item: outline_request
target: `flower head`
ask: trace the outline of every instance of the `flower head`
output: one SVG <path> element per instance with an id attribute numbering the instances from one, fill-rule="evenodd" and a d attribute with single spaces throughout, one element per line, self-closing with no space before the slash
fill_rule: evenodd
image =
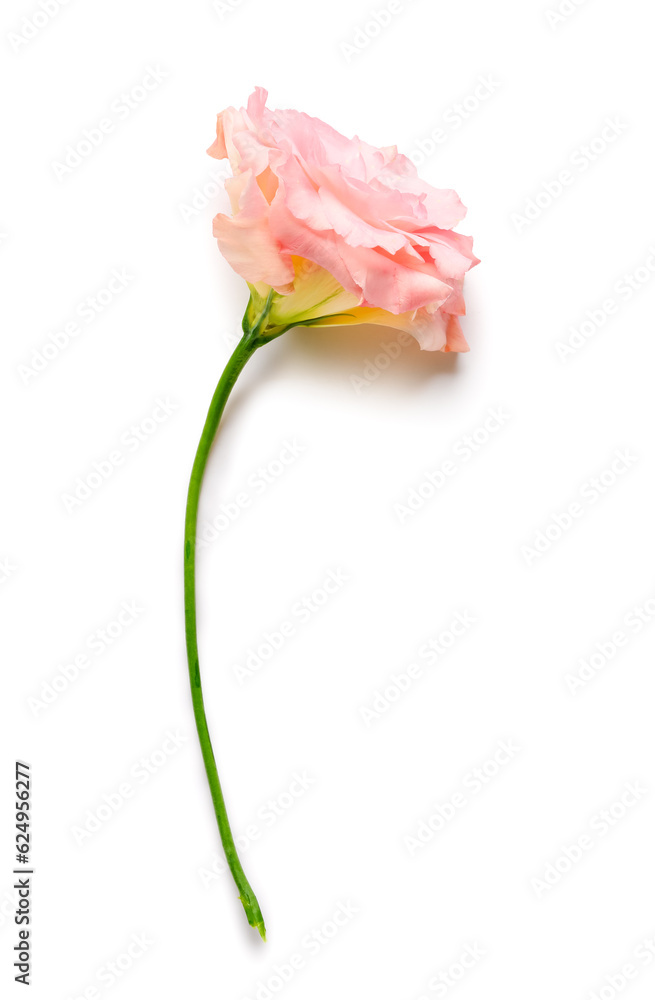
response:
<path id="1" fill-rule="evenodd" d="M 217 214 L 212 225 L 220 250 L 237 273 L 244 277 L 250 286 L 253 317 L 267 304 L 267 330 L 273 335 L 295 324 L 338 325 L 353 323 L 375 323 L 411 332 L 425 350 L 468 351 L 458 318 L 466 312 L 462 291 L 464 274 L 479 261 L 472 253 L 472 238 L 452 231 L 467 212 L 454 190 L 438 190 L 418 178 L 415 166 L 393 146 L 376 149 L 358 138 L 348 139 L 320 120 L 293 110 L 271 110 L 266 107 L 267 91 L 257 87 L 244 109 L 229 108 L 218 115 L 216 140 L 207 152 L 218 159 L 229 158 L 234 176 L 226 182 L 233 215 Z"/>

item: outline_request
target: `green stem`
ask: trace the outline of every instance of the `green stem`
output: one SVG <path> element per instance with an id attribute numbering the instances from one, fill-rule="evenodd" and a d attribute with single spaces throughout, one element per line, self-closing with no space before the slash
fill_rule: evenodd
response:
<path id="1" fill-rule="evenodd" d="M 227 364 L 212 398 L 192 469 L 188 493 L 185 522 L 184 563 L 185 625 L 187 654 L 194 715 L 201 749 L 225 856 L 236 885 L 250 925 L 257 928 L 265 941 L 265 925 L 257 899 L 246 877 L 239 859 L 229 822 L 205 714 L 198 655 L 196 610 L 195 555 L 198 509 L 201 486 L 210 450 L 228 398 L 242 369 L 255 351 L 265 340 L 258 335 L 265 322 L 267 309 L 254 329 L 247 329 Z"/>

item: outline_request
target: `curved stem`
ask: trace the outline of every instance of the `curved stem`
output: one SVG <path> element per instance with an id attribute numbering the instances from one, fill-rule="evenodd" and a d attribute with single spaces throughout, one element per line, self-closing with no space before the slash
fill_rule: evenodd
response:
<path id="1" fill-rule="evenodd" d="M 201 486 L 210 450 L 228 398 L 243 367 L 258 347 L 264 342 L 258 335 L 260 323 L 252 330 L 247 330 L 228 362 L 218 384 L 211 402 L 192 468 L 186 506 L 184 552 L 184 580 L 186 645 L 194 715 L 201 749 L 225 856 L 236 885 L 250 925 L 257 928 L 265 941 L 265 926 L 257 899 L 247 880 L 239 859 L 228 818 L 205 714 L 198 655 L 196 611 L 195 556 L 198 509 Z"/>

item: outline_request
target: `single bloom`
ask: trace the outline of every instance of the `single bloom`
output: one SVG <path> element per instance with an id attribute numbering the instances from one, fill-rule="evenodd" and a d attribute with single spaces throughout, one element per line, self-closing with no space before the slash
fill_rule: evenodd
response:
<path id="1" fill-rule="evenodd" d="M 463 284 L 465 273 L 476 263 L 471 238 L 453 231 L 466 212 L 455 191 L 435 189 L 418 178 L 414 165 L 394 147 L 375 148 L 356 138 L 348 139 L 316 118 L 292 110 L 272 111 L 266 107 L 267 92 L 257 87 L 245 109 L 229 108 L 218 116 L 217 137 L 209 151 L 214 157 L 230 159 L 233 175 L 226 183 L 233 214 L 217 214 L 213 228 L 223 255 L 249 285 L 250 297 L 243 320 L 243 334 L 221 375 L 210 404 L 190 475 L 184 530 L 184 598 L 186 646 L 192 704 L 201 752 L 225 857 L 250 925 L 265 939 L 266 930 L 261 908 L 242 866 L 228 816 L 205 711 L 199 659 L 196 589 L 196 541 L 201 488 L 212 446 L 233 387 L 245 365 L 258 349 L 294 326 L 376 323 L 410 332 L 425 350 L 468 351 L 459 321 L 464 309 Z"/>
<path id="2" fill-rule="evenodd" d="M 256 87 L 245 109 L 228 108 L 218 115 L 216 139 L 207 152 L 219 159 L 229 158 L 234 176 L 226 181 L 233 215 L 217 214 L 212 225 L 220 250 L 230 264 L 249 283 L 251 298 L 248 309 L 252 317 L 260 315 L 267 302 L 266 333 L 272 336 L 294 325 L 336 325 L 374 323 L 410 332 L 425 350 L 468 351 L 459 319 L 465 312 L 463 293 L 464 274 L 479 261 L 472 252 L 472 238 L 453 231 L 467 213 L 455 191 L 438 189 L 419 179 L 415 166 L 393 146 L 376 148 L 355 137 L 350 140 L 320 120 L 295 110 L 272 110 L 266 107 L 267 91 Z"/>

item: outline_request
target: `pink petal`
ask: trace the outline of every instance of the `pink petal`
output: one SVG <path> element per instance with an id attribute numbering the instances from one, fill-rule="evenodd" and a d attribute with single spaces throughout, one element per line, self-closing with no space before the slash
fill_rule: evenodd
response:
<path id="1" fill-rule="evenodd" d="M 288 286 L 294 277 L 294 270 L 290 257 L 271 233 L 268 220 L 269 206 L 257 183 L 256 177 L 250 172 L 234 179 L 242 187 L 239 196 L 240 211 L 232 218 L 219 213 L 213 220 L 213 232 L 218 241 L 219 248 L 234 270 L 251 283 L 263 282 L 278 289 Z"/>

